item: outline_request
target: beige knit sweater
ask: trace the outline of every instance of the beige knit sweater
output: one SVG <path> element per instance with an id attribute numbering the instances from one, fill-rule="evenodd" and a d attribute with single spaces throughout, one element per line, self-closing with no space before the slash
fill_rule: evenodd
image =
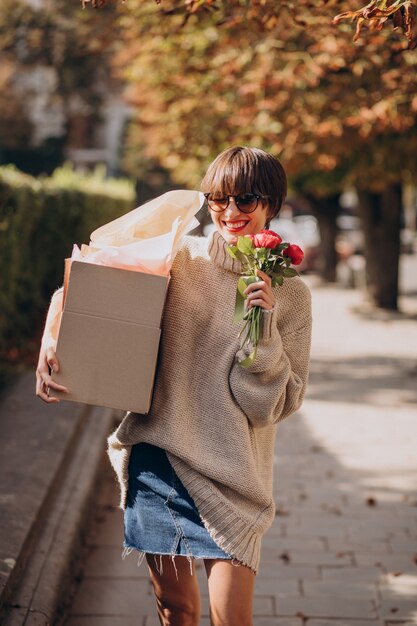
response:
<path id="1" fill-rule="evenodd" d="M 169 460 L 194 501 L 207 530 L 220 547 L 257 573 L 259 567 L 261 538 L 274 519 L 275 509 L 272 490 L 274 447 L 277 424 L 299 408 L 304 397 L 308 375 L 311 328 L 311 294 L 300 277 L 285 279 L 283 286 L 275 288 L 276 302 L 273 313 L 263 313 L 262 337 L 254 363 L 245 370 L 236 361 L 238 327 L 232 323 L 238 274 L 241 268 L 227 253 L 225 241 L 216 230 L 208 238 L 186 237 L 175 259 L 164 312 L 158 366 L 151 409 L 147 416 L 128 412 L 117 429 L 108 439 L 108 454 L 119 481 L 121 492 L 120 508 L 125 509 L 128 478 L 128 463 L 131 446 L 139 442 L 146 442 L 166 449 Z"/>

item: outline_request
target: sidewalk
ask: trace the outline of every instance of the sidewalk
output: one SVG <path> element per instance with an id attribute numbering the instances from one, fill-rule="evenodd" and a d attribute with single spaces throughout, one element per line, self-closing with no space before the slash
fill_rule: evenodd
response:
<path id="1" fill-rule="evenodd" d="M 260 572 L 256 579 L 254 611 L 254 626 L 388 626 L 417 624 L 417 368 L 416 347 L 417 323 L 417 262 L 415 257 L 404 259 L 403 289 L 409 294 L 400 301 L 406 315 L 379 315 L 372 319 L 365 313 L 352 310 L 361 307 L 362 297 L 359 293 L 334 287 L 319 287 L 313 277 L 306 277 L 313 291 L 314 313 L 314 338 L 309 392 L 302 410 L 280 424 L 276 444 L 275 489 L 277 512 L 275 522 L 264 538 Z M 123 516 L 117 505 L 118 498 L 115 480 L 107 460 L 103 458 L 104 479 L 95 522 L 90 531 L 84 572 L 64 626 L 159 626 L 145 562 L 138 568 L 134 553 L 122 561 Z M 203 566 L 197 561 L 203 608 L 201 626 L 209 626 L 207 585 Z"/>

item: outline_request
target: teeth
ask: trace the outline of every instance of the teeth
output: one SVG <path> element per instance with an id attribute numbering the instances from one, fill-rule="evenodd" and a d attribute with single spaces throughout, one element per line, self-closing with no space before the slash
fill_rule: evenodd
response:
<path id="1" fill-rule="evenodd" d="M 247 222 L 246 221 L 242 221 L 240 222 L 235 222 L 229 223 L 231 222 L 226 222 L 226 226 L 229 228 L 240 228 L 246 225 Z"/>

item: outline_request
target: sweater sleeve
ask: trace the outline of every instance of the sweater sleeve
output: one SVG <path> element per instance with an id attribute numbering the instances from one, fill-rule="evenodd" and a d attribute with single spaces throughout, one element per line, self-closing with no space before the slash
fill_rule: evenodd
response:
<path id="1" fill-rule="evenodd" d="M 236 360 L 230 372 L 229 381 L 232 394 L 253 427 L 262 427 L 274 424 L 286 418 L 298 409 L 303 402 L 308 379 L 311 341 L 311 302 L 309 294 L 308 301 L 303 308 L 302 324 L 281 336 L 277 324 L 277 310 L 271 314 L 263 313 L 261 338 L 258 346 L 256 360 L 247 368 L 243 368 Z"/>

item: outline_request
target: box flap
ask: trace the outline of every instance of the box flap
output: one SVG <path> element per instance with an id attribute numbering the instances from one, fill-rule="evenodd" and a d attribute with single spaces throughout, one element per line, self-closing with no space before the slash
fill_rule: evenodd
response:
<path id="1" fill-rule="evenodd" d="M 165 299 L 168 281 L 167 277 L 148 274 L 140 272 L 102 266 L 88 263 L 73 261 L 71 269 L 64 310 L 99 317 L 109 318 L 134 323 L 139 323 L 153 327 L 159 327 Z"/>

